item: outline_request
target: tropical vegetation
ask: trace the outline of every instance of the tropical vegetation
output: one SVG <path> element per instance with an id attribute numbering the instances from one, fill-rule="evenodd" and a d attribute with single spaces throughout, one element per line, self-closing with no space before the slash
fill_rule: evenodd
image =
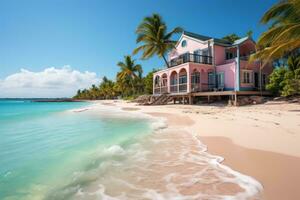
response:
<path id="1" fill-rule="evenodd" d="M 119 97 L 122 98 L 129 99 L 133 98 L 142 94 L 152 94 L 153 82 L 153 74 L 155 70 L 153 70 L 144 77 L 142 75 L 143 72 L 140 64 L 137 64 L 135 60 L 133 60 L 131 56 L 125 56 L 123 61 L 118 62 L 117 65 L 120 69 L 116 76 L 116 81 L 111 80 L 104 76 L 99 86 L 94 85 L 93 84 L 91 88 L 82 90 L 78 90 L 76 95 L 72 98 L 79 99 L 89 99 L 93 100 L 98 99 L 114 99 Z"/>
<path id="2" fill-rule="evenodd" d="M 282 66 L 273 70 L 272 74 L 270 76 L 270 81 L 268 85 L 267 84 L 267 89 L 273 92 L 274 95 L 288 96 L 295 95 L 300 95 L 300 57 L 298 56 L 290 56 L 287 62 L 287 66 Z"/>
<path id="3" fill-rule="evenodd" d="M 138 52 L 142 52 L 142 59 L 147 59 L 156 55 L 159 57 L 164 59 L 166 66 L 170 67 L 169 66 L 168 62 L 165 56 L 169 51 L 175 48 L 176 41 L 172 40 L 172 36 L 177 33 L 181 33 L 183 30 L 179 27 L 174 28 L 171 32 L 167 32 L 167 24 L 163 21 L 161 16 L 157 14 L 153 14 L 152 16 L 145 17 L 144 19 L 138 27 L 136 31 L 137 36 L 136 43 L 143 43 L 133 51 L 133 54 L 137 54 Z"/>
<path id="4" fill-rule="evenodd" d="M 271 7 L 264 15 L 261 20 L 261 24 L 270 24 L 270 28 L 259 37 L 257 44 L 257 54 L 253 55 L 252 59 L 256 59 L 258 58 L 264 60 L 265 62 L 272 61 L 275 59 L 279 59 L 296 51 L 300 48 L 300 0 L 283 0 Z"/>
<path id="5" fill-rule="evenodd" d="M 259 59 L 263 61 L 263 68 L 267 63 L 274 62 L 281 63 L 277 60 L 287 60 L 287 62 L 283 62 L 283 66 L 277 66 L 273 71 L 269 79 L 269 84 L 265 87 L 276 95 L 288 96 L 300 94 L 300 18 L 300 0 L 283 0 L 270 8 L 263 16 L 260 22 L 263 24 L 270 24 L 269 29 L 260 36 L 257 43 L 257 52 L 251 56 L 251 60 Z"/>

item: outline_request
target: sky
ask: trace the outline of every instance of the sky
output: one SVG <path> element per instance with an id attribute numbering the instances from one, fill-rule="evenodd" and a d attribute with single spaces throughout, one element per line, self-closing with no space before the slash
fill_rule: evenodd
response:
<path id="1" fill-rule="evenodd" d="M 258 23 L 261 17 L 271 6 L 277 2 L 276 0 L 185 0 L 122 0 L 116 1 L 106 0 L 0 0 L 0 97 L 68 97 L 73 95 L 77 89 L 88 87 L 92 84 L 99 84 L 103 76 L 114 79 L 119 69 L 115 63 L 122 60 L 124 55 L 130 55 L 137 44 L 135 30 L 144 17 L 156 13 L 161 14 L 169 29 L 179 26 L 188 31 L 219 38 L 225 35 L 233 33 L 243 36 L 251 29 L 254 33 L 252 37 L 256 40 L 267 27 Z M 163 60 L 156 57 L 146 60 L 140 60 L 138 55 L 134 56 L 136 62 L 142 65 L 145 74 L 154 68 L 160 68 L 164 65 Z M 174 38 L 179 39 L 179 35 Z"/>

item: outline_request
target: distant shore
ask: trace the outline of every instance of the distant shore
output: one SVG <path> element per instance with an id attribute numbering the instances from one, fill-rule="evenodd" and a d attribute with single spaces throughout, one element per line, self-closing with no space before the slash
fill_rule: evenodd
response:
<path id="1" fill-rule="evenodd" d="M 69 98 L 56 98 L 54 99 L 33 99 L 30 101 L 35 102 L 83 102 L 87 100 L 80 100 Z"/>
<path id="2" fill-rule="evenodd" d="M 4 101 L 23 101 L 40 102 L 85 102 L 90 100 L 85 100 L 69 98 L 0 98 L 0 102 L 1 100 Z"/>
<path id="3" fill-rule="evenodd" d="M 217 106 L 201 105 L 203 106 L 179 105 L 151 106 L 139 106 L 134 103 L 116 100 L 105 101 L 98 101 L 102 104 L 107 104 L 116 106 L 128 111 L 135 112 L 141 112 L 165 118 L 170 127 L 180 125 L 184 126 L 187 131 L 199 138 L 201 142 L 207 145 L 209 153 L 221 156 L 225 159 L 224 164 L 229 166 L 233 169 L 250 176 L 261 182 L 264 188 L 264 199 L 277 200 L 287 199 L 292 200 L 300 199 L 300 192 L 298 188 L 300 184 L 300 176 L 299 172 L 300 166 L 300 103 L 288 103 L 284 101 L 268 102 L 264 104 L 240 107 Z"/>

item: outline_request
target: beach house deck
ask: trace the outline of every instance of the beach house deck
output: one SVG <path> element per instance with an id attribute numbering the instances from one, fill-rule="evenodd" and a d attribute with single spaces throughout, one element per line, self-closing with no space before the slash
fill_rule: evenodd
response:
<path id="1" fill-rule="evenodd" d="M 191 104 L 191 98 L 195 96 L 212 96 L 217 95 L 262 94 L 269 75 L 272 71 L 272 65 L 265 65 L 262 69 L 260 61 L 249 62 L 249 56 L 255 52 L 255 42 L 249 37 L 242 38 L 232 43 L 227 41 L 210 37 L 200 35 L 188 32 L 184 32 L 177 43 L 175 48 L 168 56 L 168 66 L 154 74 L 153 79 L 153 94 L 156 95 L 168 94 L 170 96 L 176 96 L 189 97 Z"/>

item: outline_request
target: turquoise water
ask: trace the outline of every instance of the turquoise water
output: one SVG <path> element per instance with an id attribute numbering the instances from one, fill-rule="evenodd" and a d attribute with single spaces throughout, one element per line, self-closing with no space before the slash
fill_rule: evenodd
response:
<path id="1" fill-rule="evenodd" d="M 133 140 L 139 136 L 147 133 L 150 128 L 149 123 L 145 120 L 134 118 L 123 117 L 120 115 L 111 116 L 104 112 L 91 115 L 87 112 L 72 112 L 68 110 L 91 105 L 85 102 L 67 103 L 36 103 L 28 101 L 8 101 L 0 100 L 0 199 L 43 199 L 58 185 L 66 185 L 70 183 L 73 175 L 77 172 L 91 169 L 102 161 L 101 153 L 107 148 L 116 145 L 126 148 Z"/>

